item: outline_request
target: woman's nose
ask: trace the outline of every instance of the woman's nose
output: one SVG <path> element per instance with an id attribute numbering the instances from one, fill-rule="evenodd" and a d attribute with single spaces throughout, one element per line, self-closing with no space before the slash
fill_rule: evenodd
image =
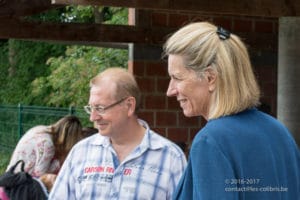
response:
<path id="1" fill-rule="evenodd" d="M 168 97 L 175 96 L 176 96 L 176 89 L 173 82 L 172 83 L 172 79 L 169 83 L 169 84 L 166 94 Z"/>

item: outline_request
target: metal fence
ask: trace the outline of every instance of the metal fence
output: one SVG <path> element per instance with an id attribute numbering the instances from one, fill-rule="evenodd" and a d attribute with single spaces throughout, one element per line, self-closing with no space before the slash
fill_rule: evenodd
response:
<path id="1" fill-rule="evenodd" d="M 92 126 L 92 124 L 89 120 L 89 116 L 85 113 L 83 109 L 79 109 L 74 107 L 66 108 L 49 107 L 33 106 L 28 106 L 19 104 L 14 106 L 8 105 L 0 105 L 0 150 L 13 150 L 21 136 L 30 128 L 36 125 L 48 125 L 54 123 L 62 117 L 68 115 L 74 115 L 80 118 L 83 126 Z"/>

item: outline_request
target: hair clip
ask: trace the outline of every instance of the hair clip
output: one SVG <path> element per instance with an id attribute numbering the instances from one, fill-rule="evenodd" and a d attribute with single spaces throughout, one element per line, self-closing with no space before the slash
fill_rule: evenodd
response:
<path id="1" fill-rule="evenodd" d="M 220 39 L 225 40 L 229 38 L 230 36 L 230 32 L 227 30 L 221 27 L 217 27 L 217 33 Z"/>

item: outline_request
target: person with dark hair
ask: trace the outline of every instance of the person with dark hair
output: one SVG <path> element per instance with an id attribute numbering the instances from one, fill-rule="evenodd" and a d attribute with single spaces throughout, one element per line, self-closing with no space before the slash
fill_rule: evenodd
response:
<path id="1" fill-rule="evenodd" d="M 32 128 L 27 131 L 22 137 L 19 141 L 13 153 L 8 166 L 7 170 L 17 162 L 22 159 L 25 163 L 24 171 L 34 177 L 39 177 L 46 173 L 50 173 L 57 174 L 68 153 L 75 143 L 76 143 L 83 138 L 82 130 L 82 126 L 80 120 L 75 116 L 65 116 L 52 125 L 39 125 Z M 16 172 L 18 172 L 20 168 L 16 168 Z"/>
<path id="2" fill-rule="evenodd" d="M 202 116 L 208 122 L 197 134 L 193 140 L 190 150 L 188 165 L 173 197 L 177 200 L 256 200 L 260 199 L 285 200 L 300 200 L 300 154 L 296 142 L 286 127 L 273 117 L 260 111 L 256 108 L 260 103 L 260 90 L 252 68 L 246 46 L 239 37 L 222 28 L 207 22 L 196 22 L 184 26 L 169 37 L 164 46 L 164 51 L 168 58 L 168 72 L 171 79 L 167 91 L 167 96 L 176 98 L 186 117 Z"/>
<path id="3" fill-rule="evenodd" d="M 140 104 L 140 93 L 139 88 L 133 75 L 125 69 L 115 67 L 106 69 L 91 80 L 89 103 L 85 108 L 86 112 L 90 115 L 90 119 L 98 129 L 99 133 L 91 136 L 83 140 L 76 144 L 69 154 L 59 173 L 49 196 L 49 200 L 89 199 L 106 200 L 118 199 L 121 200 L 170 200 L 178 182 L 186 166 L 186 160 L 185 155 L 181 149 L 174 143 L 163 137 L 151 130 L 146 122 L 138 118 L 137 112 Z"/>
<path id="4" fill-rule="evenodd" d="M 84 136 L 84 137 L 88 137 L 94 135 L 96 133 L 98 133 L 98 129 L 93 127 L 83 127 L 82 131 Z"/>
<path id="5" fill-rule="evenodd" d="M 39 178 L 44 185 L 47 189 L 48 193 L 49 192 L 51 191 L 57 177 L 57 174 L 50 173 L 46 173 L 39 177 Z M 83 127 L 82 130 L 82 139 L 85 138 L 89 137 L 97 133 L 98 133 L 98 129 L 97 129 L 93 127 Z"/>

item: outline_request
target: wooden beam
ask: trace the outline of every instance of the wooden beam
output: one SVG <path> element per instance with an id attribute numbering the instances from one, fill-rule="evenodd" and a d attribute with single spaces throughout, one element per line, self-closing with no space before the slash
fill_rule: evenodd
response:
<path id="1" fill-rule="evenodd" d="M 143 9 L 168 10 L 175 11 L 191 11 L 212 14 L 228 14 L 232 15 L 255 16 L 273 17 L 292 16 L 300 16 L 300 0 L 226 0 L 228 1 L 220 0 L 209 0 L 211 1 L 203 0 L 52 0 L 52 4 L 61 5 L 90 5 L 101 6 L 124 7 Z"/>
<path id="2" fill-rule="evenodd" d="M 21 0 L 23 1 L 17 0 L 0 0 L 0 18 L 17 18 L 21 16 L 27 16 L 35 14 L 40 13 L 49 9 L 59 7 L 56 5 L 51 4 L 51 0 Z"/>
<path id="3" fill-rule="evenodd" d="M 4 20 L 0 22 L 0 38 L 3 39 L 9 38 L 33 40 L 61 41 L 84 44 L 117 43 L 134 43 L 155 44 L 159 44 L 163 42 L 166 35 L 173 31 L 172 29 L 150 28 L 152 29 L 141 27 L 122 25 L 93 24 L 77 23 L 48 23 L 44 22 L 40 23 L 15 20 Z"/>
<path id="4" fill-rule="evenodd" d="M 11 38 L 29 40 L 49 41 L 72 44 L 89 45 L 93 45 L 106 47 L 127 48 L 127 43 L 136 43 L 154 45 L 162 45 L 166 40 L 168 35 L 175 31 L 177 29 L 157 28 L 149 28 L 133 26 L 121 25 L 93 24 L 71 23 L 44 23 L 30 22 L 15 20 L 0 20 L 0 39 L 6 39 Z M 277 34 L 271 34 L 241 33 L 243 34 L 236 33 L 250 46 L 254 46 L 259 49 L 273 50 L 277 46 Z"/>

